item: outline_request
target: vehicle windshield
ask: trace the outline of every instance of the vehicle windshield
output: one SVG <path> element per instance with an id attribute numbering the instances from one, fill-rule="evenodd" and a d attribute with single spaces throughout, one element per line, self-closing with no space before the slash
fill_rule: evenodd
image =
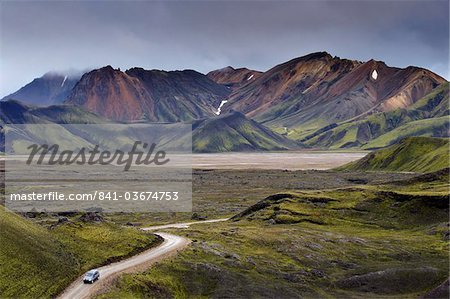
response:
<path id="1" fill-rule="evenodd" d="M 89 271 L 91 272 L 86 273 L 86 277 L 90 277 L 94 276 L 95 272 Z"/>

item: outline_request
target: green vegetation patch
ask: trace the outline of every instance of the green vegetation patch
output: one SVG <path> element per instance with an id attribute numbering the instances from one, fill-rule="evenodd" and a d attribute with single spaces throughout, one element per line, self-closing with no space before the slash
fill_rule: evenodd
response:
<path id="1" fill-rule="evenodd" d="M 414 136 L 437 137 L 449 137 L 449 133 L 450 124 L 448 100 L 449 102 L 449 83 L 444 83 L 427 95 L 409 107 L 386 112 L 363 115 L 354 119 L 345 121 L 341 123 L 326 124 L 312 132 L 301 131 L 300 133 L 287 135 L 291 138 L 296 137 L 308 146 L 333 149 L 346 148 L 358 148 L 369 149 L 385 147 L 393 144 L 406 137 Z"/>
<path id="2" fill-rule="evenodd" d="M 50 219 L 35 219 L 35 221 L 42 221 L 44 225 L 39 225 L 14 213 L 7 211 L 1 206 L 0 211 L 0 266 L 0 292 L 2 298 L 48 298 L 53 297 L 64 289 L 76 278 L 88 270 L 99 266 L 131 256 L 143 250 L 159 244 L 160 239 L 156 236 L 131 227 L 123 227 L 107 222 L 89 223 L 81 222 L 76 218 L 68 219 L 63 223 Z"/>
<path id="3" fill-rule="evenodd" d="M 338 170 L 344 170 L 353 171 L 357 170 L 364 171 L 371 170 L 396 171 L 430 172 L 449 167 L 449 139 L 441 138 L 417 137 L 408 137 L 393 145 L 387 148 L 378 150 L 371 153 L 361 159 L 338 168 Z"/>
<path id="4" fill-rule="evenodd" d="M 50 297 L 61 291 L 64 286 L 69 284 L 80 272 L 77 258 L 74 255 L 67 251 L 63 244 L 48 230 L 33 223 L 11 212 L 7 212 L 3 207 L 0 207 L 0 292 L 2 298 L 13 298 L 24 297 L 22 298 Z"/>
<path id="5" fill-rule="evenodd" d="M 445 195 L 440 188 L 435 192 L 432 186 L 441 186 L 445 180 L 445 173 L 434 173 L 388 184 L 358 186 L 324 190 L 292 191 L 269 196 L 243 210 L 227 222 L 198 225 L 185 230 L 171 230 L 176 234 L 182 234 L 194 241 L 190 247 L 172 259 L 163 262 L 143 273 L 124 275 L 109 292 L 102 294 L 99 298 L 242 298 L 246 297 L 295 298 L 339 297 L 346 298 L 376 297 L 391 298 L 417 298 L 433 289 L 448 278 L 448 241 L 449 237 L 448 214 L 448 191 Z"/>

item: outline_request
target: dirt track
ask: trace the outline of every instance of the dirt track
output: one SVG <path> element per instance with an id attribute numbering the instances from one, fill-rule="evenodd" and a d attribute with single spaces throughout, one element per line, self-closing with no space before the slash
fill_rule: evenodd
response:
<path id="1" fill-rule="evenodd" d="M 76 299 L 89 298 L 109 287 L 116 277 L 123 273 L 137 272 L 146 268 L 152 264 L 162 259 L 172 255 L 183 249 L 190 244 L 190 240 L 186 238 L 167 233 L 158 232 L 154 234 L 161 236 L 164 240 L 162 244 L 154 248 L 149 249 L 128 259 L 97 268 L 100 273 L 100 280 L 93 284 L 84 284 L 82 280 L 84 275 L 80 277 L 71 284 L 58 298 Z M 217 219 L 213 220 L 184 223 L 177 223 L 151 227 L 143 228 L 143 230 L 158 230 L 166 228 L 184 228 L 194 224 L 208 223 L 224 221 L 228 219 Z"/>

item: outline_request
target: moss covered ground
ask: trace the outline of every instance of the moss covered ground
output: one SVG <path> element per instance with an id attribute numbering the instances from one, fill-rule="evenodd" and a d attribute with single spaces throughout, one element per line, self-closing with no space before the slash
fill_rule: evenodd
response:
<path id="1" fill-rule="evenodd" d="M 448 278 L 448 211 L 448 173 L 442 172 L 376 184 L 360 184 L 335 188 L 291 190 L 269 196 L 243 209 L 227 222 L 194 226 L 188 229 L 170 229 L 173 233 L 186 236 L 193 240 L 192 245 L 173 259 L 163 262 L 143 273 L 126 275 L 108 292 L 98 298 L 313 298 L 416 298 L 428 292 Z"/>

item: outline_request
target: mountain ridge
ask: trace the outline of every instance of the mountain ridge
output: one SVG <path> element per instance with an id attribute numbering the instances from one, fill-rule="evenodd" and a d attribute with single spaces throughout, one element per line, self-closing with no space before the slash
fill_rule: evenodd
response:
<path id="1" fill-rule="evenodd" d="M 371 114 L 359 119 L 351 121 L 347 121 L 339 124 L 335 123 L 322 128 L 311 134 L 302 138 L 301 141 L 311 146 L 331 148 L 339 148 L 356 147 L 361 146 L 368 149 L 378 146 L 374 145 L 379 142 L 384 138 L 387 142 L 382 146 L 386 146 L 396 142 L 397 138 L 392 140 L 387 137 L 397 130 L 398 139 L 404 136 L 398 132 L 412 126 L 421 121 L 422 125 L 417 128 L 424 132 L 418 135 L 440 137 L 450 137 L 449 128 L 450 121 L 448 120 L 449 110 L 448 104 L 449 98 L 449 83 L 444 83 L 436 88 L 430 93 L 407 108 L 401 108 L 386 112 L 382 112 Z"/>
<path id="2" fill-rule="evenodd" d="M 106 66 L 83 75 L 64 103 L 83 106 L 90 111 L 114 120 L 125 121 L 144 120 L 156 122 L 161 121 L 168 121 L 173 122 L 190 120 L 207 116 L 211 116 L 221 100 L 227 96 L 229 92 L 227 88 L 212 81 L 204 75 L 192 70 L 176 71 L 169 72 L 154 70 L 145 70 L 141 68 L 132 68 L 124 72 L 119 69 L 114 69 L 110 66 Z"/>
<path id="3" fill-rule="evenodd" d="M 237 89 L 253 80 L 258 78 L 264 73 L 262 72 L 253 70 L 246 68 L 238 68 L 236 69 L 228 65 L 227 67 L 220 69 L 208 72 L 207 77 L 219 84 L 225 85 L 233 90 Z"/>
<path id="4" fill-rule="evenodd" d="M 11 99 L 18 100 L 30 104 L 40 106 L 45 106 L 59 104 L 63 102 L 77 82 L 81 78 L 82 74 L 75 72 L 67 73 L 51 71 L 38 78 L 36 78 L 15 92 L 3 97 L 0 101 L 3 101 Z"/>
<path id="5" fill-rule="evenodd" d="M 184 144 L 192 144 L 192 151 L 198 153 L 230 151 L 262 151 L 295 149 L 300 148 L 299 144 L 281 135 L 274 132 L 253 120 L 247 118 L 242 113 L 234 111 L 215 117 L 192 121 L 192 132 L 180 132 L 175 139 L 167 137 L 163 140 L 165 148 L 184 148 Z M 66 130 L 65 124 L 119 124 L 86 111 L 81 107 L 69 105 L 58 105 L 46 107 L 39 107 L 27 105 L 14 100 L 0 102 L 0 128 L 6 124 L 57 124 L 59 129 L 58 133 L 63 139 L 74 140 L 78 137 L 75 131 Z M 4 134 L 0 129 L 0 151 L 4 150 Z M 179 123 L 166 124 L 176 130 Z M 111 126 L 111 139 L 115 138 L 114 131 L 114 126 Z M 122 142 L 128 137 L 123 135 Z M 88 140 L 84 143 L 88 144 L 92 141 Z M 103 130 L 110 130 L 104 126 Z"/>
<path id="6" fill-rule="evenodd" d="M 426 98 L 448 81 L 428 70 L 412 66 L 404 68 L 390 67 L 383 62 L 372 59 L 365 62 L 340 58 L 325 52 L 316 52 L 281 63 L 264 72 L 243 68 L 227 67 L 209 72 L 205 75 L 193 70 L 171 71 L 151 70 L 135 67 L 122 71 L 109 65 L 83 74 L 70 91 L 46 88 L 46 84 L 70 88 L 67 78 L 49 73 L 43 76 L 47 83 L 35 86 L 40 80 L 31 82 L 15 93 L 24 95 L 26 90 L 42 89 L 45 98 L 39 104 L 55 102 L 51 94 L 58 94 L 58 101 L 65 97 L 64 105 L 83 108 L 79 111 L 67 113 L 67 107 L 60 111 L 67 116 L 77 114 L 75 120 L 84 118 L 79 115 L 85 110 L 98 115 L 100 119 L 131 123 L 142 122 L 176 123 L 181 122 L 208 123 L 204 119 L 211 119 L 210 125 L 223 122 L 222 115 L 236 111 L 243 113 L 248 120 L 255 121 L 271 131 L 289 138 L 296 144 L 301 142 L 313 147 L 328 148 L 339 148 L 358 147 L 370 148 L 388 146 L 402 137 L 413 135 L 433 136 L 437 137 L 448 136 L 448 110 L 444 107 L 442 95 L 448 94 L 448 88 L 431 98 Z M 437 102 L 440 106 L 440 112 L 427 111 Z M 46 118 L 58 117 L 54 106 Z M 234 129 L 223 123 L 224 128 Z M 243 136 L 236 135 L 237 140 Z M 400 135 L 396 139 L 394 133 Z"/>
<path id="7" fill-rule="evenodd" d="M 396 108 L 405 108 L 412 104 L 439 85 L 448 81 L 428 70 L 415 67 L 399 68 L 389 67 L 383 62 L 372 60 L 361 62 L 333 57 L 325 52 L 319 52 L 294 59 L 271 69 L 241 90 L 232 93 L 229 98 L 229 103 L 226 108 L 240 111 L 276 130 L 285 127 L 289 129 L 317 129 L 334 122 L 339 122 L 351 119 L 366 113 L 392 110 Z M 377 75 L 373 77 L 375 70 Z"/>

